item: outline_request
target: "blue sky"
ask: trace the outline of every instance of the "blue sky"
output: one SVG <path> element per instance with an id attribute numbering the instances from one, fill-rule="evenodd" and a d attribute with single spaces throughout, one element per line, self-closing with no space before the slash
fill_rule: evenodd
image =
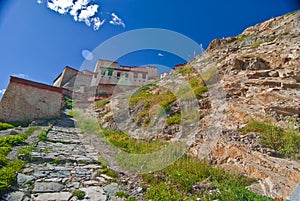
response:
<path id="1" fill-rule="evenodd" d="M 79 69 L 84 61 L 83 52 L 87 55 L 103 42 L 119 34 L 132 30 L 144 28 L 159 28 L 174 31 L 189 37 L 197 43 L 203 45 L 204 50 L 212 39 L 239 35 L 245 28 L 273 17 L 275 17 L 300 8 L 296 0 L 265 0 L 239 1 L 235 0 L 223 1 L 216 0 L 212 1 L 191 0 L 187 1 L 177 0 L 63 0 L 0 0 L 0 7 L 0 71 L 0 93 L 6 88 L 9 81 L 9 76 L 13 75 L 49 84 L 53 81 L 66 65 Z M 135 65 L 158 64 L 169 68 L 184 61 L 177 56 L 164 51 L 147 50 L 130 53 L 118 59 L 121 65 Z"/>

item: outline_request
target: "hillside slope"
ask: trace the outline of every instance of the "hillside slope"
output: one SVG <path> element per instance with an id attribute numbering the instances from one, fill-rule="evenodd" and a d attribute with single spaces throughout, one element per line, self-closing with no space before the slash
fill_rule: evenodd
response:
<path id="1" fill-rule="evenodd" d="M 267 21 L 248 28 L 239 36 L 213 40 L 206 51 L 192 60 L 183 68 L 158 82 L 150 84 L 139 89 L 131 96 L 117 96 L 106 102 L 99 104 L 96 110 L 102 129 L 126 129 L 132 138 L 149 140 L 158 139 L 166 141 L 185 140 L 188 145 L 188 153 L 201 159 L 205 158 L 209 163 L 225 169 L 258 180 L 248 188 L 258 194 L 273 198 L 287 198 L 300 180 L 300 139 L 299 130 L 300 108 L 300 11 L 274 18 Z M 126 103 L 128 103 L 130 116 L 126 116 Z"/>

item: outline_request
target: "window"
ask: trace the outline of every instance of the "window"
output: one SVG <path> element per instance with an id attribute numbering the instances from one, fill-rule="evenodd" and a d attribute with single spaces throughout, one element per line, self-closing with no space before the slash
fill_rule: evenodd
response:
<path id="1" fill-rule="evenodd" d="M 129 76 L 129 74 L 127 73 L 125 73 L 125 77 L 128 78 Z"/>
<path id="2" fill-rule="evenodd" d="M 117 72 L 117 78 L 119 79 L 121 75 L 121 72 Z"/>
<path id="3" fill-rule="evenodd" d="M 146 74 L 144 72 L 142 75 L 142 79 L 146 79 Z"/>
<path id="4" fill-rule="evenodd" d="M 138 78 L 138 73 L 134 73 L 134 78 Z"/>
<path id="5" fill-rule="evenodd" d="M 108 76 L 112 76 L 114 70 L 112 69 L 108 69 Z"/>
<path id="6" fill-rule="evenodd" d="M 104 69 L 102 71 L 102 75 L 105 76 L 107 71 L 108 70 Z"/>

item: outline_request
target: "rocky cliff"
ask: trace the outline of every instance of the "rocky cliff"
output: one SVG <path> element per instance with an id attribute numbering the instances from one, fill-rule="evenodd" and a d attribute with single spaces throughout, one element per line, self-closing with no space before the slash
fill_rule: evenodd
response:
<path id="1" fill-rule="evenodd" d="M 116 99 L 105 106 L 97 109 L 101 125 L 108 129 L 116 129 L 122 121 L 123 128 L 134 123 L 137 127 L 131 127 L 132 137 L 137 138 L 172 140 L 188 125 L 186 136 L 189 140 L 189 153 L 201 159 L 205 158 L 209 162 L 232 172 L 238 173 L 258 180 L 248 188 L 254 192 L 272 198 L 287 198 L 300 180 L 300 139 L 299 130 L 300 108 L 300 15 L 299 11 L 275 18 L 248 28 L 239 36 L 213 40 L 205 52 L 189 62 L 187 66 L 154 84 L 139 89 L 129 100 L 129 109 L 130 117 L 116 123 L 115 114 L 112 108 L 125 108 L 123 99 Z M 164 109 L 164 115 L 160 116 L 160 108 Z M 193 109 L 183 109 L 191 106 Z M 136 128 L 143 127 L 142 131 Z"/>

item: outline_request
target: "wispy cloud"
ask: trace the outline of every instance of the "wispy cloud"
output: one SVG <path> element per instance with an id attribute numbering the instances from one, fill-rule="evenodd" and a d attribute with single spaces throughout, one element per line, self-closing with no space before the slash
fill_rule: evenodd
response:
<path id="1" fill-rule="evenodd" d="M 109 22 L 110 24 L 118 26 L 121 26 L 125 28 L 126 25 L 125 24 L 122 19 L 118 17 L 115 13 L 113 13 L 111 14 L 112 18 Z"/>
<path id="2" fill-rule="evenodd" d="M 47 7 L 52 10 L 60 14 L 68 14 L 72 16 L 74 20 L 79 22 L 83 22 L 88 26 L 92 26 L 94 30 L 98 30 L 106 21 L 107 19 L 103 19 L 101 12 L 99 11 L 100 5 L 90 0 L 37 0 L 37 3 L 41 4 L 46 2 Z M 118 17 L 115 13 L 112 13 L 109 18 L 109 23 L 113 25 L 121 26 L 125 27 L 125 24 L 122 19 Z"/>
<path id="3" fill-rule="evenodd" d="M 30 76 L 22 73 L 18 73 L 20 74 L 12 74 L 13 77 L 23 78 L 24 79 L 28 79 L 29 77 Z"/>

